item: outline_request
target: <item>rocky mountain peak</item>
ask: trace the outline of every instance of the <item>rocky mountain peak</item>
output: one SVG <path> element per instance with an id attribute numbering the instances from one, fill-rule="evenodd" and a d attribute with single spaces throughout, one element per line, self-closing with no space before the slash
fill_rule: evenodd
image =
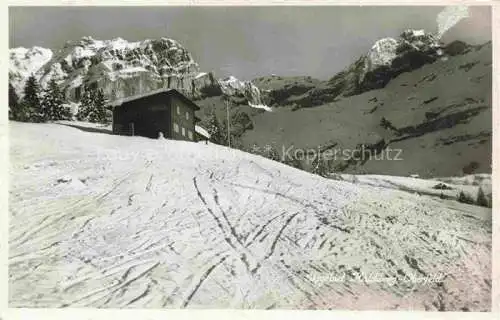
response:
<path id="1" fill-rule="evenodd" d="M 400 42 L 392 38 L 384 38 L 375 42 L 375 43 L 369 51 L 367 55 L 367 68 L 372 69 L 381 66 L 385 66 L 390 65 L 396 56 L 396 51 Z"/>
<path id="2" fill-rule="evenodd" d="M 37 46 L 30 48 L 19 47 L 10 50 L 9 53 L 10 64 L 9 69 L 9 80 L 20 96 L 23 96 L 23 89 L 26 79 L 33 74 L 36 74 L 46 63 L 52 59 L 53 54 L 52 50 Z"/>
<path id="3" fill-rule="evenodd" d="M 398 39 L 390 38 L 384 38 L 377 41 L 375 43 L 366 55 L 365 66 L 365 72 L 369 72 L 381 67 L 390 67 L 395 59 L 403 56 L 409 52 L 420 52 L 427 55 L 433 56 L 442 54 L 441 45 L 438 39 L 433 34 L 427 33 L 423 30 L 417 30 L 410 29 L 403 31 Z"/>
<path id="4" fill-rule="evenodd" d="M 441 57 L 446 58 L 447 55 L 464 53 L 468 45 L 461 43 L 455 43 L 451 49 L 443 45 L 435 34 L 429 33 L 424 30 L 406 29 L 397 37 L 388 37 L 377 40 L 367 51 L 349 66 L 335 75 L 329 80 L 313 85 L 304 79 L 288 83 L 282 80 L 283 88 L 278 85 L 269 92 L 264 91 L 264 100 L 271 106 L 289 104 L 296 108 L 320 105 L 333 101 L 339 96 L 350 96 L 359 94 L 370 90 L 382 88 L 392 79 L 404 72 L 415 70 L 426 64 L 432 63 Z"/>
<path id="5" fill-rule="evenodd" d="M 75 41 L 67 41 L 63 47 L 53 53 L 50 49 L 36 48 L 29 49 L 21 48 L 11 49 L 10 62 L 10 80 L 21 95 L 25 79 L 31 74 L 35 74 L 43 87 L 53 78 L 60 83 L 69 101 L 78 101 L 86 86 L 102 88 L 109 101 L 162 88 L 174 88 L 194 99 L 223 94 L 237 96 L 239 100 L 250 105 L 261 105 L 259 89 L 247 81 L 240 81 L 234 77 L 218 80 L 212 72 L 202 72 L 189 51 L 176 40 L 165 37 L 132 42 L 119 37 L 111 40 L 98 40 L 88 35 Z"/>
<path id="6" fill-rule="evenodd" d="M 421 29 L 417 30 L 413 29 L 407 29 L 400 34 L 400 38 L 403 40 L 411 42 L 416 42 L 421 41 L 421 42 L 433 45 L 438 45 L 438 39 L 435 35 L 431 33 L 427 33 L 425 30 Z"/>
<path id="7" fill-rule="evenodd" d="M 334 77 L 329 81 L 331 85 L 339 91 L 337 95 L 342 94 L 347 96 L 383 87 L 393 78 L 403 72 L 410 71 L 420 67 L 425 64 L 434 62 L 438 58 L 443 55 L 442 45 L 436 36 L 423 30 L 417 30 L 409 29 L 402 32 L 400 36 L 396 39 L 392 38 L 384 38 L 375 42 L 368 52 L 345 70 Z"/>

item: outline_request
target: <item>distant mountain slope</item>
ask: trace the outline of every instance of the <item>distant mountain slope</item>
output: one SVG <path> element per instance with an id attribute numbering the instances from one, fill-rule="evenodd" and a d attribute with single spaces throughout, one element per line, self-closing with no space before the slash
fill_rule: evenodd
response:
<path id="1" fill-rule="evenodd" d="M 335 96 L 334 101 L 312 108 L 298 108 L 289 103 L 300 96 L 292 95 L 283 102 L 284 107 L 276 108 L 274 113 L 259 113 L 252 118 L 254 129 L 246 131 L 242 138 L 246 147 L 272 145 L 281 152 L 291 146 L 295 148 L 316 148 L 320 145 L 325 146 L 337 143 L 336 148 L 352 149 L 361 144 L 378 144 L 386 148 L 401 149 L 403 161 L 368 161 L 363 164 L 358 162 L 349 164 L 342 161 L 334 161 L 330 164 L 332 170 L 338 171 L 404 175 L 415 173 L 425 176 L 442 175 L 456 175 L 475 172 L 491 172 L 492 98 L 492 43 L 472 47 L 457 42 L 447 47 L 449 54 L 432 62 L 394 77 L 382 88 L 347 97 Z M 262 90 L 266 95 L 272 95 L 273 90 L 277 92 L 289 90 L 298 92 L 317 85 L 317 81 L 306 78 L 283 78 L 273 77 Z M 381 125 L 383 117 L 394 127 L 385 128 Z M 259 79 L 259 84 L 265 83 L 266 79 Z"/>
<path id="2" fill-rule="evenodd" d="M 488 311 L 491 307 L 491 209 L 386 188 L 325 179 L 255 155 L 212 144 L 118 136 L 81 130 L 58 124 L 30 124 L 10 122 L 11 185 L 9 191 L 9 307 L 189 308 L 239 308 L 352 309 L 462 311 Z"/>

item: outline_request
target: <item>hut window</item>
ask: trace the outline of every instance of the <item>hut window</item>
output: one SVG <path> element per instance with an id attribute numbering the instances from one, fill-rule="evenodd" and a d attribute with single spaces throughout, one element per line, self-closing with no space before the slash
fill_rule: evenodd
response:
<path id="1" fill-rule="evenodd" d="M 177 133 L 179 133 L 179 125 L 176 123 L 174 123 L 174 131 Z"/>
<path id="2" fill-rule="evenodd" d="M 193 132 L 190 130 L 188 130 L 188 136 L 190 140 L 193 140 Z"/>
<path id="3" fill-rule="evenodd" d="M 180 106 L 177 105 L 176 108 L 177 110 L 177 114 L 180 115 Z"/>
<path id="4" fill-rule="evenodd" d="M 81 87 L 76 87 L 75 90 L 75 98 L 76 100 L 80 100 L 81 98 Z"/>
<path id="5" fill-rule="evenodd" d="M 182 135 L 185 136 L 186 136 L 186 132 L 184 127 L 182 127 Z"/>
<path id="6" fill-rule="evenodd" d="M 189 112 L 186 111 L 186 120 L 189 120 Z"/>

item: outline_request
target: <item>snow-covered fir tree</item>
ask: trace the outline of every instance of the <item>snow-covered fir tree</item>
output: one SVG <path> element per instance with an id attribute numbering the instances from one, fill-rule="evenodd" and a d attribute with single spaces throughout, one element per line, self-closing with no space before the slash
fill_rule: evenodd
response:
<path id="1" fill-rule="evenodd" d="M 97 123 L 108 123 L 109 121 L 107 114 L 106 105 L 106 100 L 102 89 L 93 90 L 86 87 L 82 96 L 81 103 L 77 115 L 77 119 L 81 121 L 87 121 Z"/>
<path id="2" fill-rule="evenodd" d="M 210 141 L 214 143 L 221 144 L 222 144 L 223 136 L 222 137 L 221 125 L 218 120 L 216 115 L 215 110 L 212 110 L 208 120 L 208 125 L 207 129 L 210 135 Z"/>
<path id="3" fill-rule="evenodd" d="M 46 120 L 43 108 L 40 99 L 40 87 L 38 82 L 34 75 L 31 75 L 27 80 L 24 89 L 24 96 L 22 109 L 24 110 L 24 121 L 37 122 L 42 122 Z"/>
<path id="4" fill-rule="evenodd" d="M 64 104 L 64 94 L 61 90 L 55 79 L 51 79 L 48 84 L 46 89 L 44 90 L 44 94 L 42 99 L 42 103 L 45 116 L 47 120 L 65 120 L 71 118 L 70 110 Z"/>
<path id="5" fill-rule="evenodd" d="M 90 122 L 101 123 L 107 123 L 108 121 L 106 111 L 106 100 L 104 96 L 104 93 L 102 89 L 101 89 L 91 91 L 92 107 L 89 114 L 88 119 Z"/>
<path id="6" fill-rule="evenodd" d="M 85 86 L 81 97 L 80 104 L 76 117 L 78 121 L 86 121 L 87 119 L 93 104 L 92 100 L 91 91 L 89 87 Z"/>
<path id="7" fill-rule="evenodd" d="M 9 113 L 8 115 L 10 120 L 15 120 L 19 121 L 23 119 L 22 115 L 23 113 L 22 111 L 19 97 L 11 83 L 9 81 L 9 97 L 8 99 Z"/>

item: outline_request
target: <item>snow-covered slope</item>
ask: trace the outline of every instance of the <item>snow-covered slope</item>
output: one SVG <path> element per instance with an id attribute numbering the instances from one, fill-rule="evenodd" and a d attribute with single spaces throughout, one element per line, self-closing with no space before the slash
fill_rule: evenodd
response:
<path id="1" fill-rule="evenodd" d="M 9 246 L 9 307 L 180 307 L 403 309 L 466 310 L 490 310 L 491 212 L 486 209 L 478 214 L 467 206 L 448 201 L 385 188 L 324 179 L 261 157 L 211 144 L 116 136 L 104 133 L 106 129 L 81 126 L 81 130 L 62 124 L 26 124 L 10 122 L 11 167 Z"/>
<path id="2" fill-rule="evenodd" d="M 490 201 L 492 197 L 492 189 L 491 174 L 481 174 L 469 175 L 462 177 L 452 177 L 429 179 L 383 175 L 373 175 L 369 174 L 363 175 L 341 174 L 333 174 L 332 177 L 336 179 L 341 179 L 347 181 L 355 182 L 359 184 L 402 190 L 414 193 L 427 195 L 437 197 L 443 197 L 456 200 L 461 192 L 467 195 L 473 199 L 476 199 L 480 187 Z"/>
<path id="3" fill-rule="evenodd" d="M 52 50 L 35 47 L 31 49 L 17 48 L 10 50 L 10 79 L 19 94 L 21 92 L 26 78 L 33 73 L 39 78 L 43 87 L 52 79 L 57 80 L 64 89 L 69 100 L 75 101 L 79 100 L 85 84 L 102 88 L 107 98 L 112 100 L 144 93 L 161 88 L 175 88 L 194 99 L 202 98 L 208 96 L 225 94 L 245 97 L 250 105 L 262 105 L 259 89 L 248 82 L 240 81 L 233 77 L 234 81 L 228 82 L 224 79 L 218 80 L 212 72 L 201 72 L 199 65 L 195 62 L 190 52 L 175 40 L 167 38 L 154 39 L 132 42 L 119 38 L 108 40 L 98 40 L 91 37 L 84 37 L 77 41 L 68 41 L 63 47 L 52 54 Z"/>

